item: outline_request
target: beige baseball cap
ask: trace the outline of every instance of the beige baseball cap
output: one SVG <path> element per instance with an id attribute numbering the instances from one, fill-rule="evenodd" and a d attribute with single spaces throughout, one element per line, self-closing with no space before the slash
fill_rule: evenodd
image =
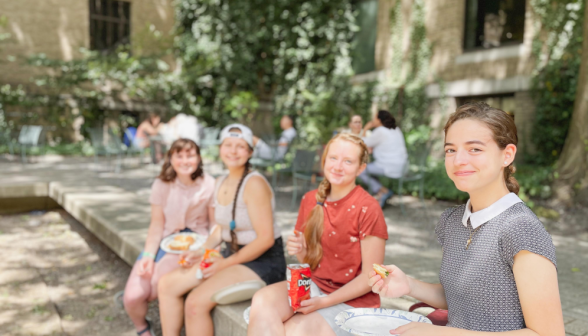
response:
<path id="1" fill-rule="evenodd" d="M 234 138 L 239 138 L 245 140 L 251 148 L 254 148 L 253 141 L 253 134 L 250 128 L 241 124 L 234 123 L 236 124 L 231 124 L 223 128 L 220 135 L 220 139 L 221 143 L 227 138 L 231 137 Z M 242 133 L 235 132 L 231 132 L 232 129 L 239 129 Z"/>

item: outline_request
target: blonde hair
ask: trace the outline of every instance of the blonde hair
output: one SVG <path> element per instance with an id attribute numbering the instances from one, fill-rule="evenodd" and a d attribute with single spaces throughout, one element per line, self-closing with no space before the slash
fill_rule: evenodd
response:
<path id="1" fill-rule="evenodd" d="M 323 256 L 323 252 L 321 243 L 321 239 L 323 232 L 323 226 L 324 218 L 323 205 L 330 192 L 331 186 L 330 182 L 326 178 L 319 184 L 316 196 L 316 204 L 311 211 L 305 223 L 304 236 L 308 246 L 307 253 L 305 257 L 304 262 L 309 264 L 312 270 L 316 269 Z M 353 143 L 360 147 L 360 165 L 367 163 L 369 158 L 368 148 L 360 137 L 356 135 L 348 133 L 339 133 L 328 142 L 324 150 L 321 160 L 321 168 L 324 168 L 325 161 L 331 144 L 337 140 L 341 140 Z"/>

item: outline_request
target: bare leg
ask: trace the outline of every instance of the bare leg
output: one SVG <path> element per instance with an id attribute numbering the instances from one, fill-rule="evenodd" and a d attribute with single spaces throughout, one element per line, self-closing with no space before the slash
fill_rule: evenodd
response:
<path id="1" fill-rule="evenodd" d="M 212 295 L 221 289 L 233 284 L 244 281 L 253 280 L 260 280 L 259 276 L 250 269 L 242 265 L 235 265 L 222 270 L 205 281 L 192 291 L 188 296 L 185 303 L 185 324 L 187 336 L 213 336 L 214 330 L 212 319 L 210 313 L 212 309 L 216 306 L 216 303 L 211 301 Z"/>
<path id="2" fill-rule="evenodd" d="M 283 281 L 266 287 L 257 292 L 253 298 L 250 314 L 250 320 L 248 330 L 248 335 L 253 336 L 282 336 L 286 335 L 284 323 L 294 315 L 294 312 L 288 303 L 287 282 Z"/>
<path id="3" fill-rule="evenodd" d="M 324 318 L 318 312 L 315 312 L 305 315 L 297 313 L 285 323 L 286 336 L 304 336 L 311 335 L 332 336 L 336 336 L 334 332 Z"/>
<path id="4" fill-rule="evenodd" d="M 145 278 L 141 277 L 138 273 L 138 263 L 135 263 L 125 287 L 123 301 L 125 309 L 131 320 L 135 326 L 135 330 L 140 331 L 148 327 L 145 318 L 147 313 L 149 300 L 152 291 L 151 280 L 149 277 Z M 141 336 L 154 336 L 148 332 L 143 334 Z"/>
<path id="5" fill-rule="evenodd" d="M 163 336 L 180 335 L 181 329 L 184 323 L 184 295 L 202 282 L 202 280 L 197 279 L 195 275 L 199 265 L 196 265 L 188 269 L 182 268 L 178 268 L 162 277 L 158 283 L 158 290 L 160 317 Z"/>
<path id="6" fill-rule="evenodd" d="M 168 253 L 156 263 L 154 269 L 154 273 L 151 279 L 151 284 L 153 289 L 149 298 L 149 301 L 154 301 L 157 297 L 157 293 L 158 283 L 162 276 L 171 272 L 181 267 L 178 263 L 179 259 L 179 255 Z"/>

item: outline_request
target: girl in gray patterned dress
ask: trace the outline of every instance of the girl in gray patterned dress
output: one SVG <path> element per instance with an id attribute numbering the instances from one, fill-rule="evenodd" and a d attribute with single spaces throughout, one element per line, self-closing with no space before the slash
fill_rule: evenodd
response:
<path id="1" fill-rule="evenodd" d="M 517 149 L 517 131 L 513 118 L 504 111 L 493 108 L 482 102 L 464 104 L 450 117 L 445 127 L 445 164 L 447 173 L 458 189 L 468 193 L 470 198 L 467 204 L 446 210 L 442 215 L 436 229 L 438 240 L 444 249 L 440 273 L 440 284 L 428 284 L 407 276 L 394 265 L 386 266 L 391 275 L 384 279 L 372 272 L 369 281 L 373 291 L 387 297 L 411 296 L 437 308 L 448 309 L 448 325 L 444 327 L 418 323 L 411 323 L 398 328 L 390 333 L 406 336 L 468 336 L 478 336 L 499 332 L 503 335 L 524 336 L 565 336 L 557 279 L 555 249 L 550 236 L 536 216 L 518 197 L 519 186 L 512 175 L 515 171 L 513 164 Z"/>

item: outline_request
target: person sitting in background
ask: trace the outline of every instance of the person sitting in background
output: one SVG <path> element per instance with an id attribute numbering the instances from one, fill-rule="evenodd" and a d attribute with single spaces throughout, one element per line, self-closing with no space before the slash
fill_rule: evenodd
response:
<path id="1" fill-rule="evenodd" d="M 149 302 L 157 298 L 157 285 L 160 277 L 178 267 L 179 256 L 175 254 L 167 254 L 159 248 L 163 238 L 174 233 L 190 231 L 203 236 L 208 236 L 210 224 L 214 211 L 210 204 L 213 198 L 214 190 L 214 178 L 203 172 L 199 148 L 193 141 L 186 139 L 179 139 L 173 143 L 167 154 L 160 174 L 152 186 L 150 199 L 151 207 L 151 219 L 143 252 L 134 265 L 126 285 L 123 298 L 124 306 L 139 335 L 146 336 L 156 336 L 150 333 L 150 326 L 146 319 Z"/>
<path id="2" fill-rule="evenodd" d="M 137 129 L 136 135 L 134 139 L 134 143 L 137 147 L 144 148 L 148 147 L 150 144 L 148 136 L 153 136 L 158 134 L 163 125 L 162 125 L 160 116 L 154 113 L 150 113 L 147 119 L 140 123 Z"/>
<path id="3" fill-rule="evenodd" d="M 161 122 L 161 117 L 154 113 L 149 113 L 148 118 L 142 122 L 138 127 L 135 137 L 133 141 L 134 146 L 141 148 L 148 148 L 151 144 L 151 140 L 148 138 L 159 134 L 162 129 L 163 125 Z M 161 143 L 155 143 L 154 147 L 154 152 L 151 153 L 152 161 L 154 163 L 159 162 L 161 158 L 162 154 Z"/>
<path id="4" fill-rule="evenodd" d="M 350 120 L 349 124 L 349 128 L 346 132 L 359 136 L 363 135 L 362 134 L 362 130 L 363 124 L 362 117 L 359 115 L 353 115 Z"/>
<path id="5" fill-rule="evenodd" d="M 371 135 L 363 138 L 366 145 L 373 149 L 374 162 L 370 162 L 367 167 L 359 177 L 369 188 L 371 193 L 378 199 L 380 206 L 384 207 L 385 203 L 394 193 L 387 188 L 383 187 L 375 176 L 386 176 L 392 178 L 398 178 L 402 176 L 407 162 L 407 152 L 404 137 L 394 118 L 388 111 L 380 110 L 374 117 L 372 121 L 368 122 L 363 129 L 364 135 L 367 130 L 375 127 Z"/>
<path id="6" fill-rule="evenodd" d="M 278 141 L 278 145 L 277 149 L 273 149 L 265 142 L 261 139 L 255 136 L 253 138 L 254 149 L 255 149 L 253 157 L 268 160 L 279 160 L 283 159 L 291 143 L 297 135 L 296 129 L 293 126 L 294 122 L 293 117 L 287 115 L 283 115 L 280 121 L 280 126 L 283 131 Z"/>

